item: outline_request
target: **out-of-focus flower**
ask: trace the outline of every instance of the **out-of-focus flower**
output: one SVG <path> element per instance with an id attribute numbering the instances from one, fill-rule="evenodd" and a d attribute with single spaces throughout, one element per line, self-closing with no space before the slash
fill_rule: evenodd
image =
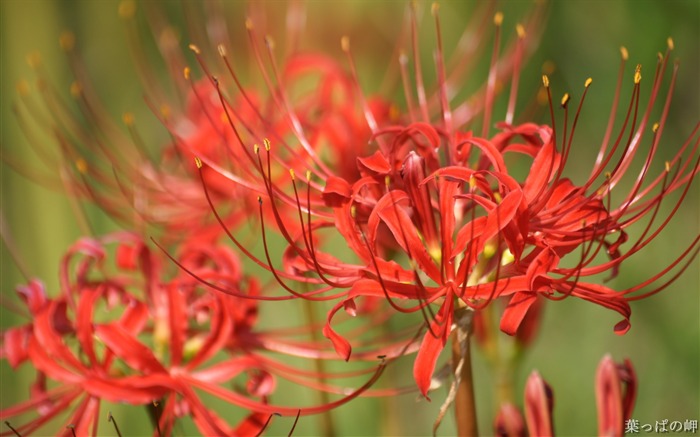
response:
<path id="1" fill-rule="evenodd" d="M 17 289 L 26 304 L 31 323 L 3 331 L 2 355 L 13 368 L 27 363 L 37 370 L 37 381 L 32 387 L 32 398 L 0 412 L 6 421 L 26 412 L 35 412 L 36 419 L 13 427 L 23 435 L 34 432 L 74 405 L 68 422 L 78 435 L 96 435 L 101 401 L 108 401 L 143 407 L 158 402 L 157 432 L 170 435 L 177 420 L 188 415 L 204 435 L 236 435 L 261 429 L 267 416 L 274 413 L 289 415 L 319 413 L 348 401 L 366 390 L 381 373 L 382 366 L 356 375 L 371 373 L 368 383 L 356 390 L 317 383 L 318 375 L 278 361 L 263 349 L 266 342 L 276 343 L 281 350 L 287 335 L 257 330 L 257 297 L 261 291 L 256 280 L 242 274 L 238 259 L 229 248 L 206 245 L 181 247 L 176 261 L 186 268 L 169 279 L 165 263 L 132 233 L 111 234 L 99 240 L 83 238 L 66 253 L 61 265 L 61 294 L 50 298 L 39 281 Z M 326 405 L 284 407 L 269 403 L 279 377 L 313 389 L 342 393 L 343 397 Z M 233 426 L 203 402 L 202 393 L 217 397 L 250 413 L 240 424 Z M 211 293 L 187 272 L 224 285 L 231 294 Z M 308 342 L 292 344 L 297 351 L 309 348 L 311 355 L 322 350 Z M 117 245 L 114 263 L 109 262 L 107 245 Z M 335 375 L 327 373 L 325 380 L 333 379 Z"/>

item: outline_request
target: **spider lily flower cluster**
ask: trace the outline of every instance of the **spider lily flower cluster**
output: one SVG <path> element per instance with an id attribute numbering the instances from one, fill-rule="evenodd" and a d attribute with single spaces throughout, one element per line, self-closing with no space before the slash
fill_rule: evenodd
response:
<path id="1" fill-rule="evenodd" d="M 279 378 L 288 379 L 303 387 L 332 392 L 346 392 L 345 396 L 328 404 L 308 407 L 307 413 L 321 412 L 349 401 L 370 387 L 380 374 L 383 366 L 369 376 L 366 384 L 355 391 L 315 381 L 318 376 L 269 356 L 261 345 L 268 343 L 313 352 L 321 347 L 293 341 L 295 336 L 281 331 L 262 332 L 257 326 L 258 304 L 253 298 L 262 292 L 258 281 L 242 273 L 238 258 L 228 247 L 191 244 L 181 246 L 177 261 L 188 272 L 226 285 L 231 292 L 248 298 L 210 292 L 183 269 L 167 280 L 170 262 L 160 251 L 154 252 L 135 234 L 121 233 L 106 236 L 98 240 L 85 238 L 79 241 L 66 253 L 61 265 L 61 289 L 58 296 L 50 298 L 41 282 L 34 280 L 16 290 L 25 303 L 29 323 L 7 330 L 3 337 L 3 356 L 14 369 L 28 361 L 37 372 L 31 399 L 1 411 L 7 421 L 26 412 L 38 413 L 36 419 L 13 427 L 14 432 L 29 435 L 72 408 L 68 423 L 78 435 L 97 435 L 101 402 L 117 402 L 135 406 L 155 405 L 154 428 L 158 435 L 170 435 L 177 420 L 189 415 L 202 435 L 250 435 L 260 431 L 271 414 L 295 415 L 304 409 L 299 405 L 287 407 L 269 403 Z M 214 396 L 251 413 L 233 426 L 219 414 L 205 405 L 202 394 Z M 117 245 L 115 259 L 109 259 L 107 248 Z M 337 377 L 357 376 L 346 373 Z M 327 382 L 334 374 L 326 374 Z"/>
<path id="2" fill-rule="evenodd" d="M 447 103 L 445 82 L 439 82 L 437 93 L 443 98 L 437 121 L 426 118 L 411 121 L 411 117 L 380 127 L 370 110 L 364 112 L 372 132 L 367 139 L 375 151 L 357 158 L 358 179 L 349 181 L 323 164 L 306 171 L 306 195 L 297 178 L 296 162 L 321 162 L 314 149 L 299 148 L 293 161 L 284 163 L 291 175 L 287 181 L 276 180 L 273 162 L 282 160 L 268 139 L 253 147 L 262 194 L 259 198 L 263 242 L 271 229 L 280 232 L 288 243 L 279 270 L 266 247 L 267 267 L 283 287 L 293 295 L 310 299 L 336 299 L 323 332 L 346 361 L 351 356 L 351 344 L 333 329 L 332 318 L 341 308 L 356 314 L 357 300 L 383 298 L 392 309 L 402 313 L 422 311 L 428 328 L 419 347 L 414 373 L 420 391 L 427 395 L 436 361 L 453 328 L 454 314 L 461 307 L 478 311 L 500 296 L 509 299 L 501 319 L 501 330 L 514 336 L 531 306 L 541 298 L 554 301 L 573 296 L 613 310 L 623 316 L 614 331 L 622 335 L 630 328 L 631 302 L 661 291 L 688 266 L 698 251 L 698 236 L 676 258 L 636 285 L 620 291 L 585 279 L 606 272 L 614 278 L 622 262 L 643 250 L 668 224 L 681 205 L 698 169 L 698 127 L 659 172 L 652 165 L 659 147 L 678 66 L 674 67 L 659 122 L 651 123 L 652 112 L 663 97 L 661 86 L 673 45 L 669 39 L 667 54 L 660 56 L 652 82 L 650 99 L 640 111 L 641 67 L 637 66 L 624 81 L 627 53 L 623 48 L 618 89 L 630 85 L 633 91 L 619 130 L 614 132 L 618 97 L 612 103 L 609 126 L 587 181 L 577 185 L 564 173 L 575 141 L 575 128 L 585 110 L 583 103 L 593 79 L 585 80 L 582 97 L 570 123 L 568 93 L 561 99 L 564 123 L 557 129 L 548 76 L 543 76 L 543 86 L 549 98 L 552 125 L 499 123 L 497 133 L 490 136 L 486 127 L 480 136 L 458 128 Z M 331 228 L 340 233 L 358 261 L 344 261 L 318 246 L 319 230 Z M 532 161 L 525 180 L 514 179 L 505 163 L 510 154 L 524 155 Z M 627 174 L 636 171 L 634 185 L 613 204 L 612 194 Z M 660 219 L 656 216 L 662 201 L 674 192 L 679 192 L 670 214 Z M 628 242 L 627 227 L 646 219 L 646 228 L 634 242 Z M 649 149 L 639 170 L 633 170 L 631 164 L 645 141 Z M 289 281 L 318 284 L 318 289 L 301 294 L 295 291 Z M 560 266 L 566 256 L 579 258 L 572 267 Z M 268 220 L 262 206 L 267 205 L 273 216 Z M 349 43 L 344 39 L 343 48 L 349 55 Z"/>
<path id="3" fill-rule="evenodd" d="M 688 267 L 698 253 L 700 237 L 637 284 L 620 290 L 599 281 L 616 276 L 625 261 L 648 248 L 678 213 L 699 169 L 700 123 L 668 162 L 657 162 L 679 65 L 671 65 L 672 40 L 651 74 L 639 66 L 629 69 L 627 50 L 622 50 L 617 85 L 606 129 L 587 177 L 580 183 L 570 174 L 578 125 L 587 121 L 585 98 L 595 87 L 591 78 L 584 81 L 577 103 L 566 93 L 556 105 L 552 96 L 556 84 L 543 75 L 541 89 L 548 101 L 548 124 L 536 123 L 515 113 L 521 66 L 536 41 L 543 11 L 536 9 L 517 27 L 505 50 L 501 50 L 504 17 L 487 4 L 478 15 L 494 19 L 475 31 L 482 41 L 492 34 L 493 49 L 486 79 L 473 96 L 463 99 L 457 88 L 485 43 L 444 60 L 438 7 L 432 8 L 437 34 L 435 57 L 437 84 L 426 87 L 421 69 L 415 5 L 409 9 L 407 52 L 400 51 L 396 67 L 406 106 L 363 92 L 348 36 L 339 42 L 347 67 L 325 54 L 291 51 L 279 65 L 272 38 L 262 38 L 252 17 L 244 22 L 252 57 L 265 89 L 247 86 L 220 33 L 223 22 L 213 17 L 208 43 L 188 44 L 198 67 L 188 65 L 171 28 L 155 9 L 148 12 L 178 98 L 168 98 L 135 44 L 134 51 L 147 91 L 146 102 L 171 136 L 156 160 L 143 159 L 148 155 L 131 113 L 124 116 L 128 137 L 107 119 L 88 87 L 72 34 L 60 38 L 78 80 L 71 90 L 90 129 L 71 117 L 41 68 L 42 98 L 66 164 L 60 180 L 72 194 L 93 201 L 126 226 L 151 227 L 158 235 L 152 242 L 129 232 L 78 241 L 62 261 L 60 294 L 51 298 L 36 280 L 18 289 L 32 321 L 3 333 L 3 356 L 14 368 L 28 362 L 37 370 L 36 397 L 1 412 L 7 419 L 34 410 L 39 417 L 15 428 L 24 434 L 33 432 L 68 408 L 74 408 L 69 422 L 81 433 L 96 433 L 101 401 L 160 406 L 153 420 L 159 434 L 170 435 L 178 418 L 189 416 L 202 434 L 256 434 L 268 416 L 324 413 L 361 395 L 394 395 L 405 389 L 371 389 L 389 362 L 414 352 L 414 384 L 424 397 L 442 381 L 435 369 L 451 335 L 456 339 L 453 389 L 471 376 L 464 371 L 471 331 L 487 352 L 494 333 L 483 314 L 498 307 L 499 329 L 526 347 L 535 335 L 544 303 L 574 297 L 615 311 L 622 317 L 613 330 L 620 335 L 630 330 L 631 303 L 663 290 Z M 618 435 L 634 401 L 635 376 L 630 364 L 617 367 L 606 357 L 598 377 L 600 433 Z M 330 301 L 324 323 L 312 318 L 292 336 L 259 325 L 257 310 L 298 299 L 311 306 Z M 532 435 L 552 434 L 550 391 L 536 374 L 526 386 L 527 428 Z M 271 401 L 279 377 L 319 392 L 343 395 L 335 401 L 323 395 L 319 406 L 279 405 Z M 283 363 L 286 354 L 318 363 L 337 358 L 366 362 L 365 369 L 335 374 L 318 367 L 312 373 Z M 495 425 L 498 435 L 523 435 L 526 426 L 512 399 L 500 399 L 502 408 Z M 203 392 L 249 412 L 234 425 L 204 404 Z M 231 245 L 270 275 L 263 284 L 244 271 Z M 44 117 L 22 85 L 21 123 Z M 389 333 L 378 328 L 395 319 L 409 319 L 410 327 Z M 506 114 L 495 113 L 496 96 L 509 84 Z M 116 245 L 116 273 L 105 267 L 106 245 Z M 363 377 L 352 389 L 329 382 L 335 378 Z M 123 2 L 119 13 L 129 21 L 135 14 L 133 2 Z M 512 162 L 530 169 L 525 177 L 518 177 Z M 248 225 L 263 249 L 251 248 Z M 631 384 L 625 398 L 620 393 L 620 378 Z M 642 230 L 631 239 L 629 227 L 642 223 Z M 649 98 L 643 102 L 641 89 L 649 82 Z M 659 214 L 670 200 L 670 214 Z M 619 96 L 631 90 L 628 104 Z"/>

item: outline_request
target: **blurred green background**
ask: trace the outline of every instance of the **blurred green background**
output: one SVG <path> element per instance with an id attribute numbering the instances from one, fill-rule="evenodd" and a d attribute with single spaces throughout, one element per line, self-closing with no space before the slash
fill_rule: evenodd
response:
<path id="1" fill-rule="evenodd" d="M 639 395 L 633 417 L 644 423 L 700 418 L 700 271 L 697 258 L 683 276 L 665 291 L 649 299 L 632 303 L 632 330 L 621 338 L 611 332 L 618 315 L 573 298 L 547 306 L 541 333 L 521 367 L 519 391 L 530 371 L 536 368 L 555 390 L 555 428 L 558 435 L 593 435 L 597 429 L 593 383 L 596 366 L 604 354 L 611 353 L 616 360 L 631 358 L 639 378 Z M 550 3 L 540 45 L 527 66 L 521 81 L 521 107 L 539 86 L 540 66 L 550 60 L 556 67 L 550 77 L 555 98 L 570 91 L 576 103 L 586 77 L 595 79 L 576 133 L 576 159 L 571 161 L 570 176 L 584 177 L 597 151 L 607 120 L 619 63 L 619 45 L 625 45 L 630 53 L 627 85 L 622 94 L 621 107 L 629 96 L 632 65 L 644 64 L 644 99 L 648 94 L 657 53 L 666 49 L 666 38 L 672 35 L 681 66 L 656 171 L 672 156 L 700 120 L 700 1 L 619 1 L 569 0 Z M 148 119 L 139 82 L 130 59 L 123 22 L 117 16 L 118 1 L 27 1 L 3 0 L 0 4 L 1 54 L 0 125 L 3 154 L 21 156 L 30 169 L 35 159 L 10 108 L 17 100 L 16 83 L 25 78 L 36 93 L 35 74 L 26 63 L 27 54 L 38 50 L 50 81 L 67 96 L 72 79 L 63 53 L 58 47 L 58 35 L 65 29 L 72 30 L 96 91 L 116 121 L 126 110 Z M 56 290 L 58 263 L 64 250 L 81 234 L 69 202 L 59 191 L 40 186 L 2 165 L 2 210 L 8 231 L 32 275 L 45 281 L 49 290 Z M 308 16 L 301 46 L 321 48 L 342 60 L 338 42 L 342 35 L 349 34 L 364 89 L 376 91 L 402 25 L 406 2 L 312 2 L 307 2 Z M 339 435 L 428 435 L 446 390 L 441 388 L 432 395 L 433 403 L 424 402 L 414 393 L 388 400 L 360 399 L 333 412 Z M 671 225 L 644 253 L 627 261 L 611 286 L 627 288 L 666 266 L 700 232 L 697 181 Z M 440 2 L 445 50 L 449 53 L 474 7 L 473 2 Z M 485 436 L 492 432 L 493 411 L 488 368 L 478 353 L 474 362 L 481 431 Z M 17 375 L 3 361 L 0 373 L 2 408 L 27 397 L 26 386 L 31 373 L 24 369 Z M 428 3 L 419 2 L 423 64 L 429 81 L 433 76 L 432 51 L 435 41 Z M 15 301 L 14 285 L 25 281 L 3 244 L 1 268 L 2 301 Z M 145 413 L 113 406 L 124 435 L 149 434 L 151 429 Z M 230 44 L 244 46 L 244 3 L 226 3 L 227 23 L 237 39 Z M 507 33 L 530 6 L 530 2 L 501 2 Z M 162 5 L 182 33 L 183 48 L 189 42 L 181 3 L 166 2 Z M 88 218 L 97 230 L 114 230 L 117 226 L 96 209 L 86 207 Z M 286 9 L 285 2 L 268 2 L 263 5 L 271 23 L 281 23 Z M 294 435 L 319 435 L 318 419 L 309 417 L 301 419 Z M 269 435 L 285 435 L 293 420 L 286 418 L 274 421 Z M 387 378 L 410 377 L 411 358 L 403 363 L 410 369 L 390 368 Z M 3 307 L 1 327 L 6 328 L 22 320 Z M 455 431 L 451 416 L 440 427 L 439 435 L 452 435 Z M 167 141 L 164 130 L 156 128 L 147 134 L 157 143 Z M 467 79 L 470 87 L 485 80 L 484 70 Z M 274 399 L 280 403 L 292 403 L 295 393 L 282 393 Z M 116 435 L 105 419 L 100 434 Z M 279 44 L 284 30 L 271 26 Z M 191 423 L 180 430 L 184 434 L 195 433 Z"/>

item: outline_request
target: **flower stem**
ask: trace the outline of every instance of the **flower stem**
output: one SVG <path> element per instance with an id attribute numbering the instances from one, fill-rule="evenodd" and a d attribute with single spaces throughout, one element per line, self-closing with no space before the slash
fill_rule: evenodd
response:
<path id="1" fill-rule="evenodd" d="M 455 320 L 457 327 L 453 336 L 452 350 L 454 371 L 458 379 L 458 384 L 454 407 L 457 426 L 457 434 L 460 436 L 478 436 L 477 420 L 471 362 L 470 345 L 469 343 L 472 325 L 473 311 L 468 308 L 460 308 L 455 313 Z"/>
<path id="2" fill-rule="evenodd" d="M 333 417 L 331 411 L 328 410 L 319 415 L 319 420 L 323 435 L 329 437 L 333 437 L 336 435 Z M 303 304 L 305 316 L 308 321 L 310 326 L 314 326 L 317 322 L 317 318 L 313 302 L 304 299 Z M 313 360 L 315 370 L 319 376 L 319 382 L 324 384 L 325 380 L 322 375 L 325 375 L 325 362 L 321 359 Z M 327 392 L 323 390 L 319 390 L 318 393 L 321 404 L 328 404 L 331 402 Z M 319 338 L 318 332 L 315 330 L 311 330 L 311 335 L 312 341 L 317 342 Z"/>

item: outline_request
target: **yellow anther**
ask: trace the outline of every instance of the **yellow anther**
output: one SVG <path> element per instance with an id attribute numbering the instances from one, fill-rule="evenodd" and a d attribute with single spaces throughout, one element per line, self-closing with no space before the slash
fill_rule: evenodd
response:
<path id="1" fill-rule="evenodd" d="M 661 52 L 657 52 L 657 58 L 658 62 L 662 62 L 664 57 L 664 56 Z"/>
<path id="2" fill-rule="evenodd" d="M 385 185 L 388 189 L 390 187 L 391 179 L 389 175 L 386 175 L 384 179 Z"/>
<path id="3" fill-rule="evenodd" d="M 309 170 L 307 170 L 305 176 L 306 174 L 306 179 L 308 183 L 311 180 L 312 172 Z"/>
<path id="4" fill-rule="evenodd" d="M 518 38 L 523 39 L 525 38 L 526 34 L 526 32 L 524 27 L 522 24 L 518 23 L 517 25 L 516 23 L 516 31 Z"/>
<path id="5" fill-rule="evenodd" d="M 41 55 L 36 51 L 27 54 L 26 59 L 28 65 L 32 68 L 36 68 L 40 66 L 41 64 Z"/>
<path id="6" fill-rule="evenodd" d="M 250 18 L 246 18 L 245 22 L 245 26 L 247 30 L 252 30 L 254 27 L 252 20 Z"/>
<path id="7" fill-rule="evenodd" d="M 275 47 L 275 42 L 273 38 L 269 35 L 267 36 L 266 36 L 264 40 L 266 45 L 271 49 L 274 49 Z"/>
<path id="8" fill-rule="evenodd" d="M 397 121 L 399 119 L 400 115 L 400 111 L 397 106 L 392 104 L 389 108 L 389 119 L 393 121 Z"/>
<path id="9" fill-rule="evenodd" d="M 198 169 L 201 169 L 202 167 L 202 163 L 201 159 L 197 156 L 194 157 L 195 163 Z"/>
<path id="10" fill-rule="evenodd" d="M 169 119 L 171 114 L 171 110 L 169 106 L 166 104 L 164 104 L 160 106 L 160 110 L 161 114 L 165 119 Z"/>
<path id="11" fill-rule="evenodd" d="M 634 79 L 634 83 L 637 84 L 639 84 L 640 83 L 642 78 L 641 71 L 641 64 L 638 64 L 635 69 Z"/>
<path id="12" fill-rule="evenodd" d="M 495 192 L 497 193 L 494 193 L 494 198 L 497 204 L 499 204 L 501 203 L 503 199 L 500 193 L 499 192 Z"/>
<path id="13" fill-rule="evenodd" d="M 652 127 L 652 132 L 655 133 L 658 131 L 659 127 L 659 123 L 654 123 Z"/>
<path id="14" fill-rule="evenodd" d="M 626 61 L 627 59 L 628 61 L 629 56 L 627 48 L 623 46 L 621 46 L 620 49 L 622 59 Z"/>
<path id="15" fill-rule="evenodd" d="M 183 72 L 184 78 L 187 80 L 191 79 L 190 78 L 190 68 L 188 67 L 184 67 Z"/>
<path id="16" fill-rule="evenodd" d="M 545 88 L 549 88 L 549 79 L 547 75 L 545 74 L 543 75 L 542 76 L 542 81 Z"/>
<path id="17" fill-rule="evenodd" d="M 194 52 L 194 53 L 198 55 L 201 54 L 201 50 L 194 44 L 189 44 L 189 49 Z"/>
<path id="18" fill-rule="evenodd" d="M 665 161 L 665 170 L 666 172 L 670 172 L 670 165 L 669 161 Z"/>
<path id="19" fill-rule="evenodd" d="M 350 48 L 350 41 L 348 35 L 341 37 L 341 49 L 345 52 L 349 52 Z"/>
<path id="20" fill-rule="evenodd" d="M 125 0 L 119 3 L 118 10 L 118 15 L 122 18 L 131 18 L 135 15 L 136 3 L 132 0 Z"/>
<path id="21" fill-rule="evenodd" d="M 667 40 L 667 45 L 669 50 L 674 50 L 674 43 L 672 38 L 670 37 L 668 37 Z"/>
<path id="22" fill-rule="evenodd" d="M 63 51 L 69 51 L 74 48 L 75 40 L 75 35 L 69 31 L 65 31 L 60 34 L 59 40 L 59 45 Z"/>
<path id="23" fill-rule="evenodd" d="M 179 46 L 179 37 L 176 31 L 171 27 L 165 27 L 162 31 L 159 36 L 159 44 L 164 47 L 168 49 L 173 49 Z"/>
<path id="24" fill-rule="evenodd" d="M 269 140 L 270 139 L 264 138 L 263 141 L 265 149 L 265 150 L 269 152 L 271 148 L 271 144 Z"/>
<path id="25" fill-rule="evenodd" d="M 431 6 L 431 13 L 434 17 L 439 11 L 439 5 L 437 2 L 433 2 Z"/>
<path id="26" fill-rule="evenodd" d="M 205 344 L 204 339 L 200 336 L 196 336 L 198 337 L 193 337 L 186 340 L 183 346 L 183 354 L 185 359 L 188 360 L 194 358 L 202 349 Z"/>
<path id="27" fill-rule="evenodd" d="M 489 242 L 484 247 L 483 253 L 483 257 L 486 259 L 490 259 L 496 254 L 497 248 L 496 244 Z"/>
<path id="28" fill-rule="evenodd" d="M 132 113 L 128 112 L 127 112 L 122 115 L 122 119 L 125 125 L 129 126 L 133 125 L 134 121 L 134 116 Z"/>
<path id="29" fill-rule="evenodd" d="M 78 158 L 75 163 L 77 169 L 79 173 L 84 174 L 88 173 L 87 172 L 88 168 L 87 162 L 82 158 Z"/>
<path id="30" fill-rule="evenodd" d="M 592 81 L 593 81 L 591 77 L 587 78 L 584 84 L 584 87 L 587 88 L 591 85 Z"/>
<path id="31" fill-rule="evenodd" d="M 472 191 L 476 188 L 477 184 L 477 182 L 476 178 L 472 175 L 469 179 L 469 183 L 470 191 Z"/>
<path id="32" fill-rule="evenodd" d="M 496 26 L 501 26 L 503 21 L 503 19 L 504 17 L 502 12 L 499 11 L 495 13 L 493 21 Z"/>
<path id="33" fill-rule="evenodd" d="M 504 249 L 506 250 L 502 252 L 501 257 L 501 265 L 504 266 L 512 263 L 515 261 L 515 257 L 509 249 Z"/>
<path id="34" fill-rule="evenodd" d="M 226 54 L 226 50 L 223 44 L 219 44 L 217 47 L 218 52 L 221 57 L 225 57 L 227 53 Z"/>
<path id="35" fill-rule="evenodd" d="M 257 196 L 257 200 L 260 205 L 262 205 L 263 201 L 261 196 Z"/>
<path id="36" fill-rule="evenodd" d="M 16 85 L 17 92 L 22 96 L 25 96 L 29 94 L 30 90 L 29 84 L 26 80 L 22 79 L 23 80 L 18 81 Z"/>
<path id="37" fill-rule="evenodd" d="M 295 180 L 295 171 L 291 168 L 290 167 L 289 172 L 290 176 L 293 181 Z"/>
<path id="38" fill-rule="evenodd" d="M 566 107 L 570 99 L 570 95 L 567 93 L 565 93 L 562 98 L 561 101 L 561 105 L 564 109 Z"/>
<path id="39" fill-rule="evenodd" d="M 81 95 L 82 91 L 82 87 L 79 82 L 76 81 L 71 84 L 70 89 L 70 94 L 75 98 L 79 97 Z"/>
<path id="40" fill-rule="evenodd" d="M 259 154 L 259 146 L 258 144 L 254 144 L 253 148 L 254 152 L 256 155 Z"/>
<path id="41" fill-rule="evenodd" d="M 605 178 L 608 180 L 612 179 L 611 178 L 611 173 L 612 172 L 609 171 L 605 172 Z"/>
<path id="42" fill-rule="evenodd" d="M 351 218 L 355 219 L 356 217 L 356 213 L 357 213 L 356 209 L 357 209 L 355 204 L 352 204 L 350 208 L 350 212 Z"/>

